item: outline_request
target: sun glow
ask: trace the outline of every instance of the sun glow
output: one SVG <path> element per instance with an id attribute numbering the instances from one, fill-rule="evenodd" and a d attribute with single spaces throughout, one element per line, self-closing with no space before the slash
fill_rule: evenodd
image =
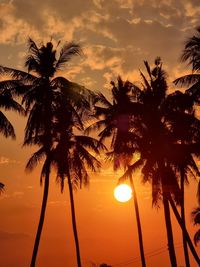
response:
<path id="1" fill-rule="evenodd" d="M 120 184 L 122 185 L 118 185 L 114 190 L 114 195 L 116 199 L 120 202 L 126 202 L 130 200 L 132 196 L 132 190 L 130 186 L 126 184 Z"/>

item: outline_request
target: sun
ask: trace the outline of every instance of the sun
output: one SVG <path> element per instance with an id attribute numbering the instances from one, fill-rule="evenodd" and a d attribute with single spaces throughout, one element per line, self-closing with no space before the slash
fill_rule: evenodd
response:
<path id="1" fill-rule="evenodd" d="M 114 190 L 114 195 L 116 199 L 120 202 L 126 202 L 130 200 L 132 196 L 132 190 L 130 186 L 126 184 L 121 184 L 117 186 Z"/>

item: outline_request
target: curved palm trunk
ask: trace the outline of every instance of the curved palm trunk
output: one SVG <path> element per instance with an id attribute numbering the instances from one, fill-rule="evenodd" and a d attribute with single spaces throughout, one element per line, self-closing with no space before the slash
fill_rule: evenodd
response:
<path id="1" fill-rule="evenodd" d="M 140 254 L 142 265 L 142 267 L 146 267 L 145 257 L 144 252 L 143 240 L 142 233 L 141 221 L 140 220 L 139 210 L 137 198 L 136 192 L 132 177 L 130 177 L 130 181 L 133 192 L 134 202 L 136 218 L 138 231 L 139 244 L 140 248 Z"/>
<path id="2" fill-rule="evenodd" d="M 75 208 L 74 203 L 73 190 L 70 176 L 69 171 L 67 175 L 68 180 L 68 184 L 70 197 L 71 213 L 72 217 L 72 222 L 74 237 L 75 241 L 76 251 L 77 263 L 78 267 L 81 267 L 81 261 L 79 245 L 77 229 L 76 223 Z"/>
<path id="3" fill-rule="evenodd" d="M 176 255 L 175 252 L 173 236 L 171 220 L 170 213 L 169 204 L 168 199 L 165 193 L 163 193 L 163 201 L 164 209 L 165 221 L 167 233 L 168 245 L 170 259 L 171 265 L 171 267 L 177 267 Z"/>
<path id="4" fill-rule="evenodd" d="M 185 217 L 185 213 L 184 196 L 184 171 L 185 170 L 181 169 L 181 215 L 182 221 L 184 225 L 185 229 L 186 227 Z M 188 250 L 187 243 L 184 233 L 183 229 L 182 232 L 182 236 L 183 242 L 184 254 L 186 267 L 190 267 L 190 264 Z"/>
<path id="5" fill-rule="evenodd" d="M 40 217 L 37 231 L 35 240 L 33 252 L 31 262 L 30 267 L 35 267 L 36 259 L 38 251 L 41 235 L 44 222 L 46 208 L 48 196 L 49 186 L 50 168 L 50 164 L 48 164 L 47 170 L 45 178 L 44 186 L 44 190 L 42 204 Z"/>
<path id="6" fill-rule="evenodd" d="M 171 197 L 170 195 L 169 197 L 169 201 L 175 216 L 181 228 L 184 233 L 185 238 L 192 254 L 194 258 L 198 264 L 199 267 L 200 265 L 200 259 L 194 247 L 189 235 L 185 226 L 183 223 L 181 216 L 180 216 L 175 204 L 174 203 L 174 202 Z"/>

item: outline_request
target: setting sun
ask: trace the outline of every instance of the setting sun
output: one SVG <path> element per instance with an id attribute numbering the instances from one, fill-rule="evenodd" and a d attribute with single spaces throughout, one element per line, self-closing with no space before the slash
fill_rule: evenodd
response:
<path id="1" fill-rule="evenodd" d="M 132 190 L 130 186 L 126 184 L 120 184 L 122 185 L 118 185 L 114 190 L 114 195 L 116 199 L 120 202 L 126 202 L 130 200 L 132 196 Z"/>

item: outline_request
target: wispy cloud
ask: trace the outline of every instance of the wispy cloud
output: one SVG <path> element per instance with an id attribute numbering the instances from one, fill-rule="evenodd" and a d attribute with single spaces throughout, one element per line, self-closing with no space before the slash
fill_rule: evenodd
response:
<path id="1" fill-rule="evenodd" d="M 0 165 L 2 165 L 7 164 L 5 165 L 12 164 L 18 164 L 21 162 L 13 159 L 12 159 L 2 156 L 0 158 Z"/>
<path id="2" fill-rule="evenodd" d="M 11 232 L 4 231 L 0 230 L 0 239 L 1 241 L 20 240 L 25 240 L 29 239 L 30 236 L 29 235 L 25 233 Z"/>

